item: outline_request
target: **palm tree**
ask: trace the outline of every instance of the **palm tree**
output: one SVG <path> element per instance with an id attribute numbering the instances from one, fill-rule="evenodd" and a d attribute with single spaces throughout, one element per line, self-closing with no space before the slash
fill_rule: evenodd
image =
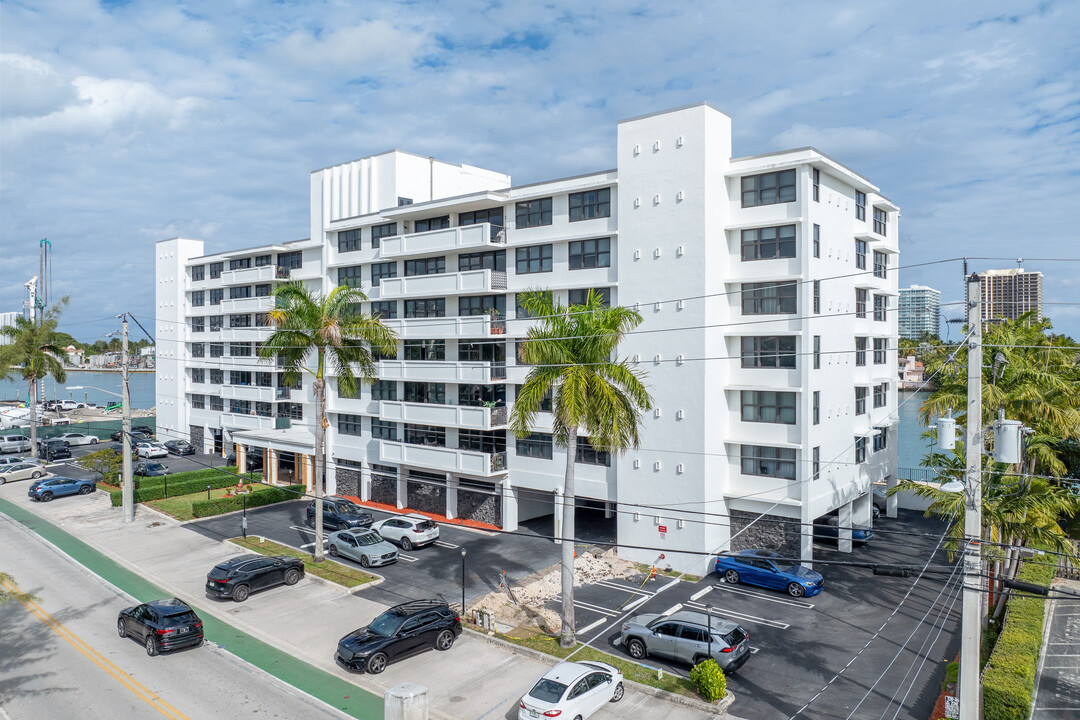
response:
<path id="1" fill-rule="evenodd" d="M 17 374 L 28 384 L 28 405 L 32 447 L 37 448 L 37 410 L 36 389 L 37 383 L 49 375 L 61 383 L 67 379 L 63 364 L 59 358 L 64 354 L 63 349 L 53 344 L 52 338 L 58 324 L 62 309 L 69 300 L 65 296 L 54 306 L 42 312 L 41 322 L 36 324 L 22 317 L 16 317 L 14 325 L 0 328 L 0 336 L 6 337 L 9 343 L 0 347 L 0 379 L 7 379 Z"/>
<path id="2" fill-rule="evenodd" d="M 325 377 L 328 362 L 343 393 L 355 394 L 358 377 L 369 382 L 378 376 L 371 349 L 388 356 L 396 355 L 396 335 L 383 324 L 379 318 L 359 311 L 359 303 L 368 299 L 361 289 L 347 286 L 336 287 L 326 296 L 306 289 L 301 281 L 278 285 L 273 291 L 276 307 L 268 313 L 275 330 L 258 352 L 261 359 L 279 358 L 284 366 L 284 383 L 292 385 L 305 372 L 312 374 L 316 408 L 315 447 L 315 526 L 314 561 L 324 560 L 322 542 L 322 499 L 325 488 L 325 436 L 328 425 L 325 406 Z M 313 359 L 314 367 L 305 365 Z"/>
<path id="3" fill-rule="evenodd" d="M 553 300 L 551 293 L 532 290 L 525 294 L 522 305 L 529 315 L 538 319 L 538 323 L 530 328 L 520 354 L 520 361 L 533 366 L 517 395 L 510 421 L 512 432 L 519 438 L 528 437 L 545 400 L 551 398 L 554 441 L 567 452 L 563 492 L 563 520 L 561 562 L 562 605 L 560 643 L 562 647 L 571 647 L 576 640 L 573 602 L 575 517 L 575 466 L 580 428 L 585 431 L 589 443 L 595 448 L 616 454 L 638 446 L 642 411 L 652 408 L 652 400 L 643 383 L 643 376 L 622 360 L 613 359 L 619 342 L 626 332 L 643 322 L 639 312 L 621 307 L 606 307 L 600 295 L 591 290 L 584 304 L 564 306 Z"/>

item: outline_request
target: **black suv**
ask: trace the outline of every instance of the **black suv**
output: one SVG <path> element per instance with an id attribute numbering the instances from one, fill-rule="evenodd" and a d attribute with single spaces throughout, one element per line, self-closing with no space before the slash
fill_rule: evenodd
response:
<path id="1" fill-rule="evenodd" d="M 120 611 L 117 623 L 117 630 L 120 638 L 131 637 L 143 643 L 149 656 L 156 656 L 162 651 L 201 644 L 204 638 L 203 624 L 194 611 L 184 602 L 176 598 L 155 601 L 132 607 Z"/>
<path id="2" fill-rule="evenodd" d="M 130 433 L 133 442 L 138 441 L 148 441 L 153 440 L 154 433 L 150 427 L 143 425 L 133 426 Z M 122 429 L 111 433 L 110 439 L 119 442 L 123 434 Z"/>
<path id="3" fill-rule="evenodd" d="M 271 557 L 246 555 L 233 558 L 217 565 L 207 575 L 206 589 L 209 594 L 224 598 L 231 598 L 237 602 L 244 602 L 252 592 L 283 584 L 293 586 L 304 576 L 304 566 L 302 560 L 287 556 L 277 556 Z"/>
<path id="4" fill-rule="evenodd" d="M 350 669 L 363 670 L 371 674 L 381 673 L 388 663 L 431 648 L 442 651 L 449 650 L 462 630 L 459 614 L 440 598 L 407 602 L 389 609 L 367 625 L 343 637 L 339 642 L 335 657 L 338 662 Z"/>
<path id="5" fill-rule="evenodd" d="M 71 458 L 72 456 L 69 446 L 64 440 L 48 440 L 39 443 L 38 457 L 49 462 L 54 461 L 58 459 Z"/>
<path id="6" fill-rule="evenodd" d="M 328 496 L 323 498 L 323 522 L 324 528 L 332 530 L 343 530 L 355 528 L 367 528 L 371 526 L 374 520 L 372 514 L 347 498 L 340 496 Z M 311 500 L 306 510 L 308 527 L 315 528 L 315 501 Z"/>

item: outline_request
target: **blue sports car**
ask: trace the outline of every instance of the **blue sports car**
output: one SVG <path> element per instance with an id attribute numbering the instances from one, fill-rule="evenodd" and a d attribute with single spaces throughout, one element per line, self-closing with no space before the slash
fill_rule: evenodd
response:
<path id="1" fill-rule="evenodd" d="M 772 589 L 784 590 L 792 597 L 814 596 L 820 592 L 823 586 L 823 577 L 817 572 L 782 558 L 778 553 L 762 549 L 746 549 L 731 555 L 722 555 L 717 557 L 715 571 L 723 577 L 726 582 L 733 584 L 744 583 Z"/>
<path id="2" fill-rule="evenodd" d="M 78 494 L 85 495 L 95 491 L 96 485 L 95 481 L 62 477 L 58 476 L 33 482 L 28 490 L 28 497 L 44 502 L 50 501 L 55 497 Z"/>

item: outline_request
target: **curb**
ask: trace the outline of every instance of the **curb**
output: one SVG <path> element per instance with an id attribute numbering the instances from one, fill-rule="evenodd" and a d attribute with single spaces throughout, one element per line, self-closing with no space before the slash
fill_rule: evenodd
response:
<path id="1" fill-rule="evenodd" d="M 384 582 L 385 578 L 369 571 L 369 570 L 362 571 L 372 575 L 377 579 L 372 581 L 350 588 L 330 580 L 316 576 L 305 571 L 304 576 L 306 578 L 340 590 L 344 594 L 354 594 L 370 587 L 374 587 Z M 225 539 L 220 541 L 224 545 L 228 545 L 236 549 L 246 553 L 254 552 L 248 548 L 243 547 L 235 543 L 230 539 Z M 262 536 L 252 535 L 248 537 L 257 537 L 262 538 Z"/>

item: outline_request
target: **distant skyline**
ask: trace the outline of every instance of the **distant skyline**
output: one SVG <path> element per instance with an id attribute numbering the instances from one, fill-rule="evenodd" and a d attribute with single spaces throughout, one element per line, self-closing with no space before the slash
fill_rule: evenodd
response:
<path id="1" fill-rule="evenodd" d="M 746 5 L 696 4 L 433 2 L 79 2 L 0 3 L 0 312 L 20 310 L 26 281 L 38 272 L 38 241 L 48 237 L 54 248 L 53 297 L 72 296 L 60 329 L 85 342 L 117 329 L 116 313 L 130 311 L 150 328 L 154 312 L 154 243 L 177 235 L 204 239 L 209 252 L 307 237 L 310 171 L 395 148 L 510 174 L 516 185 L 614 167 L 617 120 L 706 100 L 732 116 L 736 157 L 810 145 L 872 180 L 901 210 L 900 286 L 925 285 L 941 290 L 944 315 L 961 316 L 962 262 L 940 262 L 968 255 L 971 272 L 1021 267 L 1045 274 L 1044 313 L 1059 331 L 1080 339 L 1080 265 L 1072 216 L 1080 193 L 1080 50 L 1075 41 L 1080 3 L 799 2 Z"/>

